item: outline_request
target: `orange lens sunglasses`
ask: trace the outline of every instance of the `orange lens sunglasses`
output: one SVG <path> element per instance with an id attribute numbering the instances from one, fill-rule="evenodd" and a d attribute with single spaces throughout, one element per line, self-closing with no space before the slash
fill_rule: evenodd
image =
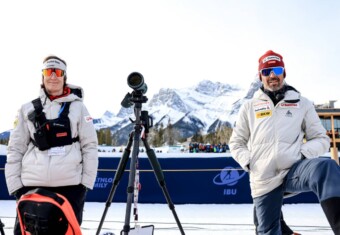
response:
<path id="1" fill-rule="evenodd" d="M 55 73 L 57 77 L 61 77 L 65 75 L 65 71 L 61 69 L 53 68 L 49 68 L 47 69 L 43 69 L 42 72 L 44 76 L 51 76 L 53 72 Z"/>

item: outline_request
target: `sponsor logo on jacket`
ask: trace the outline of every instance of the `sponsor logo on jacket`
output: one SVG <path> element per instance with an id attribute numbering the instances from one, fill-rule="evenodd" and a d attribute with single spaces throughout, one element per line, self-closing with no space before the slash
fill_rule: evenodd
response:
<path id="1" fill-rule="evenodd" d="M 272 116 L 272 111 L 270 107 L 270 102 L 268 101 L 261 101 L 253 104 L 253 108 L 254 108 L 255 115 L 257 119 L 262 118 L 268 117 Z"/>
<path id="2" fill-rule="evenodd" d="M 280 106 L 282 108 L 299 108 L 299 104 L 297 103 L 281 103 Z"/>
<path id="3" fill-rule="evenodd" d="M 258 119 L 259 118 L 263 118 L 272 116 L 272 111 L 270 110 L 265 110 L 267 111 L 256 112 L 256 118 Z"/>

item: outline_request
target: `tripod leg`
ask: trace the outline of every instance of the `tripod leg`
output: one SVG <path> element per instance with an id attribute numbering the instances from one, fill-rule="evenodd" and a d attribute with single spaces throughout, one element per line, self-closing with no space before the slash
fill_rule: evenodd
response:
<path id="1" fill-rule="evenodd" d="M 5 225 L 2 223 L 1 218 L 0 221 L 0 233 L 1 235 L 5 235 L 4 229 L 3 229 Z"/>
<path id="2" fill-rule="evenodd" d="M 146 151 L 147 155 L 152 166 L 158 182 L 161 187 L 169 207 L 172 212 L 177 224 L 180 231 L 182 235 L 184 235 L 185 234 L 183 229 L 176 212 L 175 207 L 171 199 L 167 189 L 163 173 L 160 165 L 153 149 L 151 149 L 145 137 L 143 140 L 142 138 Z"/>
<path id="3" fill-rule="evenodd" d="M 139 143 L 141 130 L 140 132 L 140 126 L 135 126 L 135 130 L 133 140 L 133 146 L 131 159 L 130 164 L 129 183 L 128 181 L 127 194 L 128 192 L 126 207 L 125 219 L 125 223 L 123 229 L 124 235 L 128 235 L 128 234 L 130 230 L 130 225 L 131 207 L 134 191 L 134 184 L 136 172 L 136 163 L 139 150 Z"/>
<path id="4" fill-rule="evenodd" d="M 132 132 L 129 137 L 128 143 L 127 146 L 124 151 L 122 158 L 121 158 L 118 166 L 117 169 L 110 192 L 109 196 L 106 202 L 106 206 L 103 213 L 100 223 L 97 230 L 96 235 L 99 235 L 108 210 L 110 206 L 117 187 L 120 181 L 126 167 L 129 157 L 131 151 L 132 141 Z"/>

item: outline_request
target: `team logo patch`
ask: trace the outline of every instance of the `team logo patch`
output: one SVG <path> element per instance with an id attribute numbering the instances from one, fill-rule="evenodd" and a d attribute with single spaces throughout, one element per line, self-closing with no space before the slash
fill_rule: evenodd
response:
<path id="1" fill-rule="evenodd" d="M 272 110 L 268 110 L 264 111 L 256 112 L 256 117 L 257 119 L 262 118 L 268 117 L 272 116 Z"/>

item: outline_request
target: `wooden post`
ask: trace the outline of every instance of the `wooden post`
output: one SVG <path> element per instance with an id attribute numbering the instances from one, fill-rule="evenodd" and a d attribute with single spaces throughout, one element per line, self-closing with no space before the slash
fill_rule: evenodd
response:
<path id="1" fill-rule="evenodd" d="M 331 158 L 336 161 L 339 166 L 339 161 L 338 150 L 335 146 L 335 148 L 332 147 L 330 148 L 331 152 L 330 150 L 331 156 Z"/>

